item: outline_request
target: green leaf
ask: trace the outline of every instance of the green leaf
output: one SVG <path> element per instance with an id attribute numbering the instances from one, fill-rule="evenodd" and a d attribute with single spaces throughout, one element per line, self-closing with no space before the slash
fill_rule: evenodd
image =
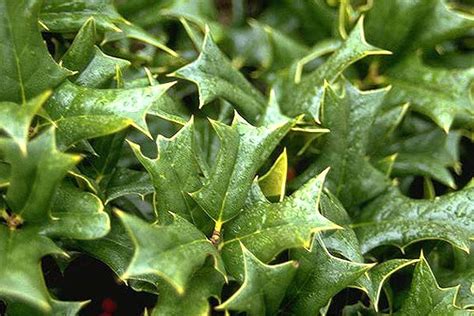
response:
<path id="1" fill-rule="evenodd" d="M 415 200 L 403 196 L 398 189 L 393 187 L 386 193 L 377 198 L 363 209 L 357 223 L 353 225 L 361 244 L 362 250 L 365 253 L 381 245 L 393 245 L 404 249 L 407 245 L 421 240 L 432 239 L 440 239 L 446 241 L 463 250 L 468 252 L 470 239 L 474 234 L 474 219 L 470 215 L 473 211 L 474 188 L 468 188 L 439 197 L 434 200 Z"/>
<path id="2" fill-rule="evenodd" d="M 34 117 L 52 93 L 50 91 L 46 91 L 22 105 L 19 105 L 12 102 L 0 102 L 0 120 L 1 124 L 0 128 L 10 137 L 15 141 L 20 148 L 22 152 L 26 152 L 27 141 L 28 141 L 29 128 Z"/>
<path id="3" fill-rule="evenodd" d="M 276 265 L 266 265 L 256 257 L 242 244 L 240 244 L 243 257 L 245 276 L 241 287 L 226 301 L 217 307 L 218 310 L 230 310 L 242 312 L 246 312 L 248 316 L 257 315 L 275 315 L 284 296 L 287 287 L 294 277 L 298 264 L 295 260 Z"/>
<path id="4" fill-rule="evenodd" d="M 58 136 L 60 144 L 67 146 L 82 140 L 107 135 L 132 126 L 149 135 L 148 127 L 145 121 L 145 117 L 149 109 L 163 94 L 169 88 L 170 84 L 159 85 L 142 88 L 120 89 L 109 89 L 101 90 L 82 87 L 66 82 L 55 92 L 46 105 L 45 109 L 51 119 L 58 128 Z"/>
<path id="5" fill-rule="evenodd" d="M 299 262 L 299 268 L 287 294 L 287 298 L 284 307 L 293 315 L 316 315 L 320 309 L 324 307 L 329 303 L 331 298 L 340 291 L 348 286 L 371 268 L 374 264 L 365 264 L 348 261 L 332 256 L 319 239 L 319 237 L 314 238 L 310 252 L 304 249 L 297 249 L 291 252 L 291 258 Z"/>
<path id="6" fill-rule="evenodd" d="M 379 308 L 378 304 L 380 300 L 381 292 L 383 288 L 384 284 L 393 274 L 402 269 L 406 267 L 414 264 L 420 261 L 417 259 L 413 260 L 407 259 L 392 259 L 380 263 L 376 265 L 365 275 L 359 278 L 355 283 L 355 287 L 361 288 L 362 290 L 366 292 L 370 299 L 375 311 L 379 312 Z"/>
<path id="7" fill-rule="evenodd" d="M 59 66 L 49 54 L 38 29 L 38 20 L 37 18 L 42 2 L 41 0 L 27 0 L 19 3 L 9 0 L 0 0 L 0 60 L 2 60 L 0 68 L 0 84 L 2 87 L 0 94 L 0 100 L 20 103 L 24 103 L 29 99 L 41 93 L 58 85 L 68 76 L 73 73 Z"/>
<path id="8" fill-rule="evenodd" d="M 363 263 L 364 259 L 360 249 L 359 242 L 355 233 L 350 226 L 351 222 L 351 219 L 339 200 L 332 193 L 327 190 L 324 190 L 321 195 L 319 204 L 320 206 L 321 214 L 329 220 L 343 228 L 344 229 L 338 229 L 321 233 L 321 237 L 327 249 L 334 253 L 338 253 L 349 260 L 356 262 Z"/>
<path id="9" fill-rule="evenodd" d="M 196 209 L 197 205 L 188 193 L 196 191 L 201 187 L 200 172 L 199 164 L 195 158 L 194 145 L 194 122 L 192 118 L 178 133 L 171 138 L 165 138 L 159 135 L 156 142 L 158 154 L 157 158 L 151 159 L 143 155 L 138 145 L 131 143 L 130 144 L 137 158 L 149 173 L 154 187 L 155 193 L 159 198 L 156 202 L 156 210 L 159 223 L 168 223 L 173 217 L 170 213 L 170 211 L 194 223 L 194 216 L 199 216 L 203 211 Z"/>
<path id="10" fill-rule="evenodd" d="M 22 302 L 32 306 L 37 311 L 47 314 L 52 310 L 51 303 L 51 298 L 44 282 L 40 265 L 41 258 L 49 254 L 65 255 L 48 237 L 38 235 L 37 229 L 33 228 L 15 231 L 10 229 L 3 225 L 0 225 L 0 297 L 5 298 L 7 302 Z M 12 314 L 13 315 L 22 315 L 18 313 Z"/>
<path id="11" fill-rule="evenodd" d="M 217 98 L 222 98 L 230 102 L 239 112 L 245 118 L 251 122 L 255 122 L 259 115 L 263 113 L 266 106 L 265 100 L 258 90 L 251 85 L 240 72 L 233 67 L 228 59 L 219 49 L 212 39 L 209 30 L 207 30 L 203 45 L 198 59 L 182 68 L 179 69 L 172 75 L 177 77 L 192 81 L 198 86 L 199 96 L 199 106 L 201 107 Z"/>
<path id="12" fill-rule="evenodd" d="M 284 149 L 281 155 L 277 159 L 273 165 L 266 174 L 261 177 L 258 181 L 264 195 L 268 198 L 277 198 L 281 202 L 285 196 L 285 192 L 287 176 L 287 170 L 288 166 L 286 149 Z"/>
<path id="13" fill-rule="evenodd" d="M 342 94 L 338 95 L 330 86 L 326 87 L 324 95 L 322 121 L 325 127 L 329 128 L 330 133 L 323 136 L 323 151 L 310 166 L 291 184 L 296 187 L 330 166 L 331 170 L 328 177 L 328 187 L 341 201 L 347 207 L 369 200 L 384 191 L 389 182 L 386 176 L 372 166 L 366 157 L 367 147 L 369 139 L 369 131 L 374 121 L 377 111 L 381 105 L 387 89 L 372 90 L 363 92 L 346 82 Z"/>
<path id="14" fill-rule="evenodd" d="M 242 255 L 240 251 L 240 245 L 242 244 L 264 263 L 268 263 L 284 250 L 291 248 L 304 247 L 309 248 L 312 234 L 325 230 L 335 229 L 339 227 L 321 215 L 318 210 L 323 186 L 327 170 L 307 183 L 289 197 L 278 203 L 271 203 L 264 199 L 246 207 L 238 217 L 224 225 L 224 231 L 222 249 L 222 257 L 230 274 L 240 280 L 243 279 Z"/>
<path id="15" fill-rule="evenodd" d="M 115 199 L 126 195 L 135 194 L 142 196 L 149 194 L 154 192 L 153 184 L 148 173 L 124 168 L 120 168 L 115 171 L 107 187 L 106 198 L 106 204 Z"/>
<path id="16" fill-rule="evenodd" d="M 7 314 L 12 315 L 39 314 L 43 315 L 73 313 L 77 312 L 83 304 L 79 302 L 70 303 L 53 300 L 45 284 L 41 268 L 41 260 L 44 256 L 54 254 L 68 256 L 49 238 L 66 238 L 89 239 L 103 237 L 109 231 L 109 220 L 107 214 L 102 211 L 102 204 L 99 199 L 91 194 L 80 191 L 71 185 L 58 186 L 66 174 L 79 160 L 78 156 L 63 153 L 58 151 L 55 144 L 53 128 L 44 132 L 28 143 L 26 152 L 22 152 L 15 142 L 7 140 L 0 141 L 0 149 L 11 168 L 10 182 L 6 195 L 6 205 L 0 199 L 0 213 L 3 219 L 0 228 L 0 297 L 7 301 Z"/>
<path id="17" fill-rule="evenodd" d="M 227 126 L 217 121 L 210 121 L 221 142 L 221 146 L 214 166 L 209 176 L 201 189 L 191 194 L 194 199 L 212 219 L 216 220 L 216 227 L 236 216 L 240 212 L 257 171 L 295 122 L 289 122 L 269 127 L 255 127 L 246 122 L 236 113 L 231 126 Z"/>
<path id="18" fill-rule="evenodd" d="M 461 134 L 457 132 L 452 132 L 446 134 L 438 128 L 424 133 L 419 133 L 416 135 L 399 141 L 385 148 L 391 151 L 398 153 L 393 166 L 393 176 L 417 175 L 428 176 L 452 188 L 456 188 L 455 182 L 448 168 L 454 168 L 455 171 L 459 171 L 460 166 L 458 149 Z"/>
<path id="19" fill-rule="evenodd" d="M 392 89 L 388 94 L 385 102 L 392 104 L 399 104 L 403 102 L 410 102 L 412 109 L 429 117 L 439 126 L 448 132 L 455 118 L 465 116 L 470 121 L 474 121 L 474 112 L 473 103 L 470 94 L 470 89 L 474 76 L 474 68 L 449 70 L 451 69 L 434 68 L 423 64 L 420 56 L 412 55 L 390 69 L 386 74 L 388 82 L 392 85 Z"/>
<path id="20" fill-rule="evenodd" d="M 470 315 L 471 313 L 467 311 L 463 311 L 454 305 L 455 298 L 458 290 L 457 288 L 448 288 L 444 289 L 440 288 L 434 276 L 428 263 L 422 253 L 420 259 L 416 267 L 414 272 L 410 290 L 398 314 L 403 315 Z"/>
<path id="21" fill-rule="evenodd" d="M 90 17 L 95 20 L 98 28 L 101 32 L 118 32 L 126 34 L 127 37 L 139 40 L 155 46 L 172 55 L 177 56 L 175 52 L 167 47 L 158 40 L 139 27 L 124 19 L 116 10 L 111 0 L 75 0 L 71 1 L 57 0 L 46 0 L 41 11 L 41 22 L 45 24 L 49 31 L 61 33 L 77 32 Z"/>
<path id="22" fill-rule="evenodd" d="M 331 55 L 325 63 L 306 76 L 297 84 L 287 84 L 281 103 L 283 107 L 283 112 L 290 116 L 294 116 L 302 114 L 306 114 L 318 122 L 320 119 L 320 110 L 322 101 L 324 97 L 325 86 L 325 82 L 333 83 L 345 69 L 355 62 L 367 56 L 372 55 L 389 54 L 390 52 L 383 50 L 369 44 L 365 40 L 363 30 L 363 19 L 360 20 L 352 31 L 347 39 L 336 52 Z"/>
<path id="23" fill-rule="evenodd" d="M 57 237 L 83 240 L 100 238 L 105 236 L 110 231 L 110 221 L 106 212 L 104 212 L 102 203 L 98 197 L 90 193 L 82 191 L 72 185 L 64 182 L 58 189 L 55 195 L 51 209 L 51 218 L 48 224 L 40 232 L 52 238 Z"/>
<path id="24" fill-rule="evenodd" d="M 126 60 L 121 59 L 106 55 L 95 45 L 96 39 L 96 28 L 94 18 L 89 18 L 84 24 L 79 31 L 71 45 L 61 59 L 63 65 L 69 69 L 80 73 L 74 77 L 74 83 L 81 86 L 94 87 L 103 87 L 116 73 L 130 66 L 130 62 Z"/>
<path id="25" fill-rule="evenodd" d="M 446 0 L 434 0 L 430 1 L 416 0 L 411 1 L 396 0 L 392 1 L 374 1 L 371 9 L 367 15 L 367 37 L 369 41 L 381 46 L 401 55 L 420 47 L 432 47 L 444 41 L 455 38 L 469 31 L 474 25 L 474 21 L 470 15 L 452 10 Z"/>
<path id="26" fill-rule="evenodd" d="M 137 278 L 148 275 L 156 275 L 168 282 L 179 294 L 185 293 L 187 285 L 191 278 L 194 271 L 203 265 L 208 256 L 214 257 L 216 267 L 222 271 L 219 261 L 220 260 L 217 251 L 209 240 L 196 228 L 190 223 L 176 215 L 173 223 L 165 226 L 153 224 L 149 224 L 140 219 L 122 212 L 118 212 L 119 217 L 124 225 L 135 246 L 134 254 L 129 266 L 125 272 L 121 277 L 122 279 L 133 278 Z"/>
<path id="27" fill-rule="evenodd" d="M 6 197 L 6 201 L 12 211 L 26 221 L 39 222 L 46 220 L 49 216 L 49 210 L 55 190 L 68 171 L 81 160 L 79 156 L 67 154 L 61 152 L 57 150 L 55 140 L 54 129 L 50 128 L 28 144 L 26 155 L 19 149 L 15 143 L 5 141 L 0 143 L 0 150 L 5 154 L 5 161 L 10 164 L 11 170 L 10 183 Z"/>
<path id="28" fill-rule="evenodd" d="M 204 267 L 193 274 L 192 278 L 189 282 L 190 286 L 182 296 L 176 293 L 175 289 L 165 283 L 160 284 L 159 300 L 152 313 L 151 316 L 157 316 L 180 315 L 184 316 L 205 315 L 209 315 L 211 311 L 208 300 L 210 297 L 219 298 L 224 282 L 223 276 L 212 267 Z"/>

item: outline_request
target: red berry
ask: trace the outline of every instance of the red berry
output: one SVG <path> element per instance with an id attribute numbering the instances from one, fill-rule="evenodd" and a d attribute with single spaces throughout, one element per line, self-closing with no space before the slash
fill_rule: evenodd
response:
<path id="1" fill-rule="evenodd" d="M 296 174 L 296 172 L 294 168 L 293 167 L 289 167 L 287 171 L 287 181 L 289 182 L 293 179 L 295 178 Z"/>
<path id="2" fill-rule="evenodd" d="M 112 314 L 117 308 L 117 305 L 115 301 L 113 299 L 109 298 L 105 298 L 102 302 L 102 308 L 104 312 Z M 107 315 L 102 315 L 105 316 Z"/>

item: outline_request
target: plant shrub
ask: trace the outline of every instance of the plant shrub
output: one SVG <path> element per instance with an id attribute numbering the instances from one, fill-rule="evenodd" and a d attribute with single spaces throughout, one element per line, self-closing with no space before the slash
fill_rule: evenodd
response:
<path id="1" fill-rule="evenodd" d="M 167 1 L 57 0 L 0 0 L 0 298 L 6 315 L 76 315 L 88 302 L 71 301 L 62 289 L 47 281 L 50 267 L 40 263 L 48 256 L 64 272 L 74 257 L 87 255 L 105 263 L 130 289 L 157 295 L 157 305 L 145 312 L 151 315 L 202 315 L 222 313 L 256 315 L 378 314 L 419 315 L 469 315 L 473 308 L 474 257 L 470 253 L 474 231 L 474 184 L 472 178 L 474 107 L 471 97 L 474 74 L 472 33 L 474 25 L 470 1 L 419 0 L 327 1 L 323 0 L 251 1 L 171 0 Z M 102 304 L 109 315 L 121 307 L 110 299 Z"/>

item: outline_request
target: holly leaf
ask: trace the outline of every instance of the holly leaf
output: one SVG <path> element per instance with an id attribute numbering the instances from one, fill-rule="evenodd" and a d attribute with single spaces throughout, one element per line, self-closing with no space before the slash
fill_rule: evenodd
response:
<path id="1" fill-rule="evenodd" d="M 117 11 L 112 0 L 76 0 L 72 1 L 54 0 L 46 0 L 42 8 L 40 17 L 41 21 L 50 31 L 60 33 L 66 33 L 77 32 L 86 21 L 91 17 L 95 19 L 98 29 L 102 32 L 124 33 L 129 38 L 135 39 L 153 45 L 162 50 L 174 56 L 178 55 L 156 38 L 138 26 L 134 25 L 122 17 Z M 113 40 L 120 39 L 111 37 Z"/>
<path id="2" fill-rule="evenodd" d="M 428 239 L 438 239 L 446 241 L 463 250 L 468 252 L 470 240 L 474 234 L 474 219 L 470 215 L 473 209 L 474 188 L 468 188 L 438 197 L 434 200 L 417 200 L 406 197 L 396 188 L 392 187 L 387 192 L 376 199 L 363 209 L 360 216 L 353 227 L 356 232 L 360 242 L 362 250 L 365 253 L 381 245 L 393 245 L 402 249 L 415 242 Z"/>
<path id="3" fill-rule="evenodd" d="M 69 82 L 65 82 L 56 91 L 45 106 L 46 111 L 50 118 L 58 128 L 58 135 L 59 143 L 68 146 L 82 140 L 107 135 L 131 126 L 136 128 L 147 135 L 150 135 L 145 119 L 148 110 L 172 84 L 157 85 L 144 88 L 120 89 L 94 89 L 78 86 Z"/>
<path id="4" fill-rule="evenodd" d="M 320 214 L 318 209 L 324 182 L 328 169 L 317 177 L 311 180 L 290 196 L 278 203 L 271 203 L 264 199 L 246 207 L 238 217 L 224 225 L 224 241 L 221 245 L 223 258 L 228 272 L 239 280 L 243 280 L 242 254 L 240 250 L 241 243 L 245 247 L 264 263 L 268 263 L 284 250 L 291 248 L 310 247 L 311 237 L 315 232 L 340 228 Z"/>
<path id="5" fill-rule="evenodd" d="M 423 64 L 420 56 L 416 55 L 411 55 L 390 69 L 386 74 L 388 82 L 392 85 L 392 89 L 387 95 L 385 102 L 392 104 L 398 104 L 404 102 L 410 102 L 412 109 L 429 117 L 438 125 L 447 132 L 448 132 L 456 117 L 465 117 L 472 122 L 474 115 L 474 108 L 470 93 L 470 89 L 474 76 L 474 68 L 462 69 L 450 69 L 434 68 Z"/>
<path id="6" fill-rule="evenodd" d="M 325 63 L 306 76 L 297 84 L 291 84 L 285 89 L 280 103 L 284 113 L 292 117 L 302 114 L 306 114 L 311 118 L 319 122 L 320 118 L 320 110 L 325 90 L 325 82 L 333 83 L 345 69 L 355 62 L 367 56 L 371 55 L 390 54 L 390 52 L 380 49 L 367 43 L 364 36 L 363 29 L 363 19 L 361 18 L 341 47 L 332 54 Z"/>
<path id="7" fill-rule="evenodd" d="M 191 194 L 193 198 L 211 218 L 215 220 L 218 226 L 236 216 L 243 206 L 255 175 L 262 164 L 269 156 L 294 123 L 294 121 L 268 127 L 255 127 L 249 124 L 236 113 L 232 125 L 228 126 L 217 121 L 210 121 L 221 142 L 221 146 L 214 166 L 210 174 L 206 179 L 202 188 Z"/>
<path id="8" fill-rule="evenodd" d="M 0 100 L 20 103 L 24 103 L 29 99 L 60 84 L 64 79 L 72 73 L 66 69 L 61 67 L 56 63 L 48 52 L 38 29 L 38 15 L 42 2 L 41 0 L 29 0 L 18 3 L 13 2 L 9 0 L 0 0 L 0 60 L 2 60 L 0 67 L 0 84 L 2 87 L 0 94 Z"/>
<path id="9" fill-rule="evenodd" d="M 398 55 L 403 55 L 410 51 L 420 48 L 425 48 L 432 47 L 444 41 L 458 37 L 467 32 L 474 26 L 474 21 L 471 16 L 455 10 L 444 0 L 437 0 L 429 1 L 417 0 L 406 2 L 402 0 L 395 0 L 386 3 L 379 1 L 375 1 L 367 14 L 366 32 L 368 40 L 376 45 L 389 49 Z M 389 25 L 389 27 L 381 28 L 380 25 Z"/>
<path id="10" fill-rule="evenodd" d="M 28 144 L 27 155 L 24 155 L 15 143 L 5 141 L 0 144 L 0 151 L 3 152 L 6 162 L 10 164 L 10 183 L 6 197 L 6 201 L 10 209 L 24 220 L 35 222 L 44 220 L 48 217 L 48 213 L 55 190 L 68 171 L 79 162 L 80 157 L 63 153 L 57 150 L 54 135 L 54 130 L 51 128 Z"/>
<path id="11" fill-rule="evenodd" d="M 5 204 L 0 200 L 0 212 L 5 225 L 0 225 L 0 296 L 6 300 L 8 315 L 22 315 L 26 311 L 44 314 L 50 314 L 68 311 L 76 311 L 82 306 L 80 302 L 71 303 L 55 301 L 50 295 L 44 281 L 40 263 L 44 256 L 53 254 L 67 256 L 53 241 L 52 238 L 66 238 L 85 239 L 100 238 L 108 232 L 109 222 L 107 214 L 102 211 L 102 204 L 98 198 L 90 194 L 79 191 L 71 186 L 58 186 L 66 174 L 79 160 L 79 157 L 57 151 L 53 129 L 48 129 L 28 143 L 27 150 L 24 154 L 15 142 L 3 139 L 0 143 L 0 149 L 6 162 L 10 164 L 10 183 L 7 190 Z"/>
<path id="12" fill-rule="evenodd" d="M 392 174 L 395 176 L 418 175 L 430 177 L 454 189 L 456 186 L 454 179 L 448 168 L 452 168 L 456 171 L 460 171 L 459 152 L 459 144 L 461 136 L 459 132 L 454 131 L 447 134 L 437 128 L 423 133 L 419 133 L 411 137 L 397 141 L 386 147 L 386 152 L 393 152 L 397 154 L 393 168 Z"/>
<path id="13" fill-rule="evenodd" d="M 117 198 L 127 195 L 135 194 L 143 197 L 154 192 L 154 188 L 150 176 L 147 172 L 139 171 L 123 168 L 118 168 L 114 173 L 112 177 L 107 186 L 106 195 L 106 200 L 105 204 Z"/>
<path id="14" fill-rule="evenodd" d="M 129 61 L 104 54 L 95 44 L 96 40 L 96 26 L 94 18 L 89 18 L 80 29 L 71 45 L 61 59 L 63 65 L 69 69 L 80 73 L 74 76 L 74 83 L 80 86 L 93 87 L 103 87 L 117 72 L 123 70 L 131 65 Z"/>
<path id="15" fill-rule="evenodd" d="M 274 163 L 267 173 L 260 178 L 258 182 L 263 194 L 269 199 L 274 198 L 281 202 L 285 195 L 288 165 L 286 147 L 280 156 L 276 159 Z"/>
<path id="16" fill-rule="evenodd" d="M 410 260 L 412 259 L 392 259 L 380 263 L 376 265 L 368 271 L 366 275 L 361 276 L 358 280 L 355 281 L 354 287 L 359 288 L 366 292 L 371 301 L 372 305 L 377 313 L 379 311 L 379 303 L 381 294 L 384 284 L 393 274 L 402 269 L 406 267 L 414 264 L 418 262 L 418 259 Z"/>
<path id="17" fill-rule="evenodd" d="M 126 271 L 121 277 L 123 279 L 132 278 L 136 279 L 148 275 L 156 275 L 163 279 L 173 287 L 177 293 L 182 294 L 186 292 L 186 287 L 192 276 L 193 272 L 202 266 L 208 256 L 214 257 L 215 266 L 222 272 L 222 267 L 219 261 L 219 255 L 216 249 L 203 233 L 191 224 L 182 218 L 176 215 L 173 223 L 169 225 L 163 225 L 149 224 L 142 220 L 134 216 L 118 211 L 117 214 L 121 220 L 127 231 L 135 246 L 134 254 Z"/>
<path id="18" fill-rule="evenodd" d="M 463 315 L 470 315 L 470 311 L 463 311 L 458 307 L 454 305 L 455 300 L 458 290 L 457 288 L 440 288 L 434 276 L 428 263 L 422 253 L 420 259 L 415 268 L 410 290 L 407 297 L 403 302 L 402 306 L 398 313 L 400 315 L 446 315 L 450 314 Z"/>
<path id="19" fill-rule="evenodd" d="M 209 30 L 207 30 L 199 57 L 193 62 L 179 69 L 172 74 L 173 76 L 191 81 L 197 85 L 199 94 L 199 107 L 203 107 L 206 104 L 218 98 L 222 98 L 230 102 L 239 112 L 245 118 L 251 122 L 255 122 L 259 115 L 261 115 L 266 107 L 266 101 L 259 91 L 251 85 L 239 71 L 234 68 L 230 62 L 213 41 Z"/>
<path id="20" fill-rule="evenodd" d="M 42 229 L 41 233 L 53 238 L 57 237 L 84 240 L 100 238 L 106 235 L 110 230 L 110 222 L 108 214 L 104 210 L 102 202 L 96 195 L 82 191 L 69 183 L 62 183 L 55 194 L 51 209 L 51 218 L 47 226 Z"/>
<path id="21" fill-rule="evenodd" d="M 287 311 L 295 315 L 314 315 L 318 313 L 320 309 L 326 306 L 330 301 L 333 296 L 348 286 L 371 268 L 374 264 L 365 264 L 348 261 L 332 256 L 318 237 L 314 238 L 310 251 L 303 249 L 296 249 L 291 251 L 290 258 L 299 262 L 299 268 L 293 281 L 288 290 L 284 306 Z"/>
<path id="22" fill-rule="evenodd" d="M 0 225 L 0 296 L 5 299 L 8 305 L 15 302 L 20 302 L 32 306 L 34 310 L 39 311 L 45 314 L 52 310 L 52 300 L 44 281 L 40 265 L 40 261 L 42 257 L 53 254 L 60 255 L 66 254 L 59 248 L 48 238 L 44 236 L 40 236 L 36 228 L 24 229 L 16 231 L 10 229 L 4 225 Z M 12 314 L 13 315 L 23 315 L 19 313 Z M 10 312 L 9 307 L 6 311 Z"/>
<path id="23" fill-rule="evenodd" d="M 294 277 L 298 264 L 296 261 L 289 261 L 281 264 L 273 265 L 266 265 L 255 256 L 242 244 L 240 244 L 243 256 L 245 275 L 242 286 L 227 300 L 216 308 L 218 310 L 229 310 L 245 312 L 249 315 L 275 315 L 279 308 L 279 306 L 284 297 L 286 289 Z"/>
<path id="24" fill-rule="evenodd" d="M 182 295 L 177 294 L 174 288 L 166 284 L 167 283 L 160 284 L 160 299 L 152 312 L 151 316 L 157 316 L 180 315 L 186 316 L 203 315 L 208 315 L 211 311 L 208 299 L 212 297 L 219 299 L 224 282 L 223 276 L 212 267 L 204 267 L 193 274 L 192 278 L 189 283 L 190 285 L 184 294 Z"/>
<path id="25" fill-rule="evenodd" d="M 178 133 L 171 138 L 166 138 L 159 135 L 156 142 L 158 154 L 157 158 L 151 159 L 143 155 L 139 146 L 130 142 L 130 145 L 136 156 L 151 176 L 151 178 L 155 192 L 159 199 L 156 203 L 156 210 L 159 223 L 168 223 L 173 217 L 170 212 L 175 213 L 190 221 L 194 222 L 194 216 L 199 216 L 202 211 L 198 209 L 196 204 L 188 193 L 196 191 L 201 187 L 200 170 L 200 166 L 195 158 L 194 145 L 194 122 L 192 118 Z"/>
<path id="26" fill-rule="evenodd" d="M 369 200 L 384 191 L 389 182 L 385 175 L 372 166 L 366 158 L 367 147 L 369 139 L 369 131 L 374 121 L 377 111 L 381 105 L 387 89 L 372 90 L 363 92 L 346 82 L 342 94 L 338 95 L 330 86 L 326 86 L 323 104 L 322 120 L 325 127 L 329 128 L 330 132 L 323 136 L 323 151 L 310 166 L 292 183 L 292 187 L 297 187 L 302 183 L 315 176 L 327 167 L 331 167 L 332 170 L 328 177 L 328 188 L 340 199 L 344 206 L 348 207 Z"/>
<path id="27" fill-rule="evenodd" d="M 20 148 L 23 153 L 25 153 L 28 139 L 29 128 L 33 119 L 51 94 L 51 91 L 47 91 L 21 105 L 11 102 L 0 102 L 0 120 L 1 124 L 0 129 L 4 131 L 7 135 L 13 139 Z"/>

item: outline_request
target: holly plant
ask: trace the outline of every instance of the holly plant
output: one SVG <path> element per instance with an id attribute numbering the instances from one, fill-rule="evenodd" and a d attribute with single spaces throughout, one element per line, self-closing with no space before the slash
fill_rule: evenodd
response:
<path id="1" fill-rule="evenodd" d="M 214 0 L 0 0 L 0 315 L 89 315 L 90 300 L 79 301 L 49 277 L 53 268 L 65 274 L 77 258 L 92 257 L 106 265 L 118 283 L 139 294 L 147 293 L 154 301 L 139 310 L 144 315 L 434 315 L 471 315 L 474 310 L 474 144 L 474 104 L 472 99 L 474 72 L 474 2 L 467 0 L 274 0 L 270 1 Z M 128 315 L 118 301 L 117 315 Z"/>

